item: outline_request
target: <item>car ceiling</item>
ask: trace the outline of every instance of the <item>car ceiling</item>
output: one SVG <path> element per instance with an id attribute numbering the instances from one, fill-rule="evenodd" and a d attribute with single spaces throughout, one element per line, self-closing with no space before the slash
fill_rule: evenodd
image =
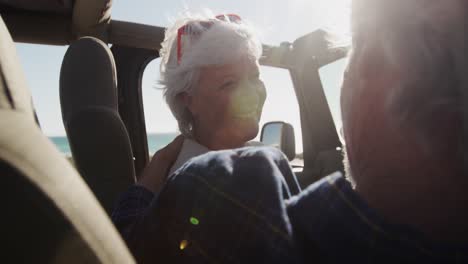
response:
<path id="1" fill-rule="evenodd" d="M 0 0 L 0 5 L 4 5 L 16 9 L 31 11 L 35 11 L 52 13 L 63 14 L 72 14 L 73 8 L 74 0 Z"/>
<path id="2" fill-rule="evenodd" d="M 66 45 L 83 36 L 91 36 L 96 37 L 109 44 L 118 44 L 131 47 L 148 49 L 153 50 L 159 50 L 161 43 L 164 38 L 164 33 L 165 29 L 161 27 L 122 21 L 111 20 L 111 9 L 113 0 L 0 0 L 0 14 L 5 22 L 14 40 L 18 42 L 53 45 Z M 264 63 L 277 67 L 286 67 L 280 63 Z"/>

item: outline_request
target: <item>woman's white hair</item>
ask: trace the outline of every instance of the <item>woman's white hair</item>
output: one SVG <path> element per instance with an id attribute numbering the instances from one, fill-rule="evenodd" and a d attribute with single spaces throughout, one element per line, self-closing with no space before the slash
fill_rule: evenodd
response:
<path id="1" fill-rule="evenodd" d="M 262 47 L 252 27 L 244 22 L 239 23 L 227 22 L 215 19 L 213 15 L 209 14 L 203 15 L 194 15 L 187 13 L 181 17 L 170 27 L 166 31 L 165 36 L 160 53 L 161 58 L 160 73 L 161 78 L 160 83 L 163 87 L 165 99 L 178 123 L 181 133 L 190 137 L 192 132 L 192 116 L 190 112 L 180 100 L 178 100 L 178 95 L 184 92 L 190 94 L 197 85 L 201 67 L 211 65 L 222 65 L 236 62 L 241 56 L 247 56 L 254 60 L 258 60 L 262 53 Z M 177 53 L 177 41 L 178 29 L 189 24 L 202 34 L 184 37 L 182 47 L 182 55 L 179 61 Z M 214 23 L 207 28 L 201 25 L 206 22 Z"/>

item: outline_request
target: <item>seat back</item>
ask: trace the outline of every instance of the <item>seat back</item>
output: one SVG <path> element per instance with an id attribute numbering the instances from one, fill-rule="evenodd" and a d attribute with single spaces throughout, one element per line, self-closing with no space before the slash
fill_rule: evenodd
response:
<path id="1" fill-rule="evenodd" d="M 16 55 L 14 44 L 0 16 L 0 174 L 3 186 L 0 196 L 3 208 L 0 223 L 2 228 L 0 257 L 4 263 L 135 263 L 121 238 L 108 217 L 90 190 L 78 174 L 64 157 L 42 133 L 35 121 L 30 95 Z"/>
<path id="2" fill-rule="evenodd" d="M 115 63 L 109 48 L 100 40 L 90 37 L 85 37 L 71 44 L 65 55 L 62 65 L 60 76 L 60 97 L 63 120 L 75 164 L 77 169 L 90 187 L 107 212 L 110 213 L 119 195 L 135 182 L 135 173 L 130 140 L 125 126 L 120 117 L 118 110 L 117 84 Z"/>

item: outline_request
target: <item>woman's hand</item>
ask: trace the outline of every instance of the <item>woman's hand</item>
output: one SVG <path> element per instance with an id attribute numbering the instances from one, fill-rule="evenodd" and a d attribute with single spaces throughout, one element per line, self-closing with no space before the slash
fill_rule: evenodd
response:
<path id="1" fill-rule="evenodd" d="M 184 140 L 184 138 L 181 134 L 172 141 L 172 142 L 162 149 L 156 152 L 152 158 L 149 164 L 144 170 L 140 178 L 137 183 L 142 186 L 153 192 L 159 192 L 167 179 L 169 170 L 176 160 L 182 147 Z"/>

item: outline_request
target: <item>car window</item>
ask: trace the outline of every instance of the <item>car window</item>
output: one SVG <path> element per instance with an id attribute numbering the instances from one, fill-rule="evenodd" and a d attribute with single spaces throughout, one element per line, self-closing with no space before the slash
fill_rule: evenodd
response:
<path id="1" fill-rule="evenodd" d="M 57 46 L 30 44 L 25 44 L 17 43 L 16 47 L 19 58 L 24 71 L 26 80 L 28 87 L 31 92 L 33 101 L 38 119 L 42 130 L 64 155 L 71 157 L 71 152 L 66 135 L 62 120 L 59 93 L 59 78 L 62 61 L 67 48 L 64 46 Z"/>
<path id="2" fill-rule="evenodd" d="M 343 58 L 320 68 L 319 71 L 320 77 L 322 84 L 327 100 L 337 131 L 339 135 L 341 135 L 340 131 L 342 126 L 342 121 L 340 103 L 340 95 L 341 87 L 343 79 L 343 74 L 345 70 L 348 60 L 347 58 Z"/>
<path id="3" fill-rule="evenodd" d="M 296 149 L 296 153 L 302 153 L 303 146 L 302 145 L 302 134 L 299 110 L 299 106 L 290 74 L 288 70 L 279 68 L 264 66 L 260 66 L 260 75 L 265 84 L 267 95 L 260 123 L 261 128 L 265 123 L 273 121 L 283 121 L 289 123 L 293 126 L 295 133 Z M 256 140 L 260 140 L 260 135 L 258 135 Z"/>
<path id="4" fill-rule="evenodd" d="M 160 85 L 158 84 L 159 76 L 159 68 L 161 59 L 158 58 L 151 61 L 147 66 L 143 74 L 142 89 L 143 103 L 148 142 L 148 149 L 151 155 L 172 141 L 179 134 L 177 123 L 163 97 L 163 92 Z"/>
<path id="5" fill-rule="evenodd" d="M 142 86 L 143 99 L 146 127 L 148 135 L 148 149 L 151 154 L 163 147 L 179 134 L 177 123 L 170 110 L 163 98 L 163 93 L 158 83 L 160 59 L 158 58 L 149 63 L 144 72 Z M 296 142 L 296 152 L 302 153 L 302 141 L 299 111 L 298 105 L 289 71 L 283 69 L 261 66 L 260 70 L 260 74 L 265 84 L 267 91 L 267 98 L 264 107 L 260 123 L 260 128 L 266 123 L 272 121 L 284 121 L 292 124 L 295 130 Z M 258 136 L 253 140 L 260 141 L 260 130 Z"/>

